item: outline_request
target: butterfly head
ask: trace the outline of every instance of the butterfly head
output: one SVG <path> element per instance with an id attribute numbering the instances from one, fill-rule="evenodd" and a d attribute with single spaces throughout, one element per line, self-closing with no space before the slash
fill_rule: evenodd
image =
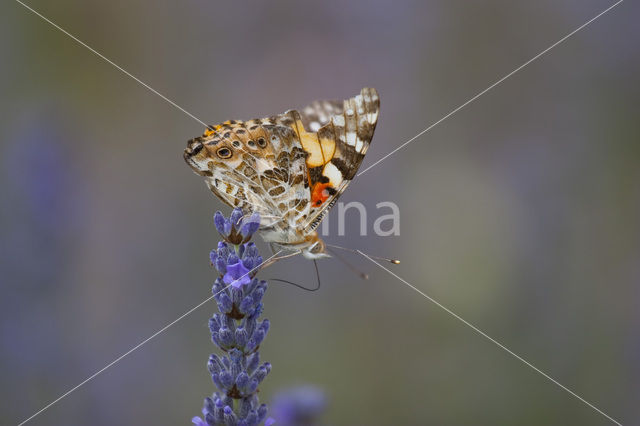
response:
<path id="1" fill-rule="evenodd" d="M 318 237 L 316 233 L 315 233 L 310 236 L 309 240 L 309 244 L 305 247 L 301 248 L 301 252 L 304 257 L 311 260 L 316 259 L 331 257 L 329 253 L 327 253 L 326 249 L 326 245 L 323 240 Z"/>

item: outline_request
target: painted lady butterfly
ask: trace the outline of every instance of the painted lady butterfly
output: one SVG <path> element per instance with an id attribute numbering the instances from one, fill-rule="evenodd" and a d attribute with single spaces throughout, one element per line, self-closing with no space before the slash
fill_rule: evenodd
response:
<path id="1" fill-rule="evenodd" d="M 184 154 L 187 164 L 198 174 L 205 177 L 207 185 L 213 193 L 228 205 L 260 213 L 261 221 L 259 232 L 264 240 L 271 244 L 272 249 L 303 254 L 306 258 L 314 259 L 327 256 L 325 245 L 315 230 L 324 216 L 334 204 L 356 174 L 371 141 L 379 114 L 379 96 L 374 88 L 363 88 L 358 96 L 342 101 L 316 101 L 301 111 L 293 110 L 268 118 L 239 121 L 232 120 L 208 128 L 203 135 L 188 141 Z"/>

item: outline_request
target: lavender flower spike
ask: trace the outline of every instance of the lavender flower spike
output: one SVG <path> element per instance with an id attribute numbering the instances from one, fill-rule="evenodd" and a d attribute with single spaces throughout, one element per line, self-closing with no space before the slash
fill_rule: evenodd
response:
<path id="1" fill-rule="evenodd" d="M 235 209 L 228 219 L 218 212 L 214 215 L 214 225 L 224 240 L 210 254 L 211 263 L 219 274 L 213 285 L 212 291 L 220 312 L 215 314 L 209 321 L 212 341 L 223 351 L 223 355 L 211 355 L 208 362 L 208 369 L 217 390 L 212 396 L 205 399 L 202 411 L 204 417 L 194 417 L 191 422 L 197 426 L 214 426 L 218 425 L 241 426 L 271 425 L 275 421 L 267 416 L 267 406 L 258 401 L 258 387 L 271 370 L 271 363 L 260 363 L 259 347 L 263 343 L 269 328 L 269 321 L 265 319 L 259 320 L 263 308 L 262 300 L 268 284 L 255 278 L 256 271 L 263 261 L 254 243 L 249 241 L 260 225 L 260 216 L 256 213 L 248 217 L 239 209 Z"/>

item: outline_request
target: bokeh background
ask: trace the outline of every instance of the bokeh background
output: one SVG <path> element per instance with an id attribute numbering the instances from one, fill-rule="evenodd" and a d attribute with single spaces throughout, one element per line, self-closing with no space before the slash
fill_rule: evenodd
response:
<path id="1" fill-rule="evenodd" d="M 330 242 L 403 259 L 395 272 L 626 425 L 640 420 L 640 188 L 639 6 L 629 0 L 353 182 L 341 201 L 360 201 L 368 207 L 370 235 L 380 201 L 394 201 L 402 211 L 400 237 L 359 236 L 355 211 L 349 213 L 346 237 L 337 236 L 336 212 L 332 212 Z M 16 424 L 209 296 L 214 276 L 207 253 L 218 241 L 211 215 L 223 206 L 181 160 L 186 140 L 202 133 L 202 126 L 13 1 L 0 5 L 1 96 L 0 107 L 0 424 Z M 274 2 L 31 0 L 28 4 L 203 120 L 213 123 L 271 115 L 321 98 L 347 98 L 368 85 L 378 88 L 382 99 L 381 118 L 364 166 L 369 165 L 613 3 L 599 0 L 523 1 Z M 321 261 L 322 289 L 314 294 L 274 283 L 266 295 L 266 315 L 273 325 L 261 351 L 274 368 L 259 392 L 265 402 L 286 386 L 308 383 L 322 387 L 330 398 L 324 424 L 343 425 L 439 424 L 604 425 L 609 421 L 362 257 L 347 256 L 372 277 L 363 282 L 336 260 Z M 213 350 L 206 323 L 216 306 L 207 304 L 33 420 L 32 425 L 188 425 L 214 387 L 204 365 Z M 283 262 L 264 274 L 313 285 L 313 265 L 301 258 Z"/>

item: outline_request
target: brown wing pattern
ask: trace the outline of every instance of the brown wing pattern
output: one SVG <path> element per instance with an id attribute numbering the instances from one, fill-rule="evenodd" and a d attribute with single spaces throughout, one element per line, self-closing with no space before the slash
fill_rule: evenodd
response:
<path id="1" fill-rule="evenodd" d="M 211 191 L 228 205 L 259 212 L 263 218 L 261 232 L 265 241 L 288 244 L 301 240 L 312 233 L 355 175 L 371 142 L 379 114 L 379 98 L 376 89 L 364 88 L 358 96 L 342 101 L 316 101 L 299 112 L 294 110 L 273 117 L 250 120 L 245 122 L 232 120 L 209 128 L 203 135 L 189 141 L 183 157 L 195 172 L 205 177 Z"/>

